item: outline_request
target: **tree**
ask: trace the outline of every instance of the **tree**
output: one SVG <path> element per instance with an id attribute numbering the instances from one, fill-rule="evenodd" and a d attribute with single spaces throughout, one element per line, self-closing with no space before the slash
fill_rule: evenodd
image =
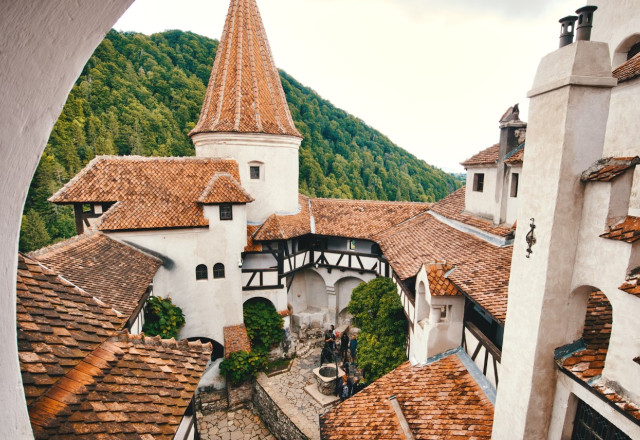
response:
<path id="1" fill-rule="evenodd" d="M 21 232 L 19 242 L 19 249 L 23 252 L 29 252 L 40 248 L 49 244 L 50 238 L 44 222 L 39 214 L 34 210 L 30 210 L 22 217 Z"/>
<path id="2" fill-rule="evenodd" d="M 360 329 L 357 355 L 358 363 L 368 381 L 373 381 L 397 367 L 406 360 L 406 340 L 408 325 L 396 287 L 392 280 L 388 278 L 377 278 L 367 283 L 363 283 L 354 289 L 347 310 L 353 317 L 353 324 Z"/>

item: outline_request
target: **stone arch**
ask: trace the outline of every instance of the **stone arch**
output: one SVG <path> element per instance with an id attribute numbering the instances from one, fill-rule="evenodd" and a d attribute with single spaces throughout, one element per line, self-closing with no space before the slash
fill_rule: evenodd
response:
<path id="1" fill-rule="evenodd" d="M 334 285 L 334 288 L 336 296 L 336 314 L 337 312 L 336 323 L 339 325 L 349 323 L 351 318 L 346 309 L 350 301 L 352 292 L 355 287 L 364 282 L 365 281 L 360 278 L 351 275 L 339 279 Z"/>
<path id="2" fill-rule="evenodd" d="M 429 303 L 427 299 L 426 292 L 427 288 L 423 280 L 419 282 L 417 291 L 416 312 L 416 322 L 422 321 L 424 319 L 429 317 L 430 309 Z"/>
<path id="3" fill-rule="evenodd" d="M 640 33 L 636 33 L 631 35 L 626 38 L 618 45 L 614 51 L 613 58 L 613 68 L 615 68 L 627 61 L 627 55 L 629 51 L 632 47 L 640 42 Z"/>
<path id="4" fill-rule="evenodd" d="M 598 338 L 598 343 L 608 345 L 610 334 L 613 324 L 613 309 L 605 293 L 600 289 L 596 287 L 588 285 L 584 285 L 574 289 L 570 297 L 565 317 L 568 327 L 566 332 L 567 344 L 582 338 L 587 345 L 592 345 L 596 342 L 594 338 Z"/>
<path id="5" fill-rule="evenodd" d="M 191 342 L 198 341 L 204 344 L 208 343 L 212 343 L 212 353 L 210 358 L 211 362 L 213 362 L 220 358 L 224 357 L 224 345 L 216 341 L 216 340 L 205 337 L 190 337 L 186 339 Z"/>
<path id="6" fill-rule="evenodd" d="M 277 312 L 277 308 L 275 304 L 269 299 L 263 296 L 256 295 L 248 299 L 243 302 L 243 307 L 249 303 L 256 303 L 261 302 L 266 304 L 270 304 Z"/>
<path id="7" fill-rule="evenodd" d="M 0 342 L 0 354 L 4 360 L 3 373 L 0 377 L 1 396 L 5 405 L 0 426 L 0 438 L 33 438 L 23 390 L 16 345 L 16 285 L 18 237 L 22 210 L 30 182 L 48 138 L 72 87 L 87 61 L 106 33 L 134 0 L 87 0 L 82 2 L 49 2 L 45 1 L 5 2 L 0 6 L 0 38 L 5 42 L 0 65 L 0 94 L 3 98 L 3 105 L 0 109 L 0 147 L 6 159 L 0 163 L 0 182 L 3 188 L 11 189 L 2 193 L 2 209 L 0 213 L 0 236 L 5 244 L 0 251 L 0 271 L 8 275 L 0 279 L 0 289 L 10 294 L 0 297 L 0 333 L 4 336 Z"/>

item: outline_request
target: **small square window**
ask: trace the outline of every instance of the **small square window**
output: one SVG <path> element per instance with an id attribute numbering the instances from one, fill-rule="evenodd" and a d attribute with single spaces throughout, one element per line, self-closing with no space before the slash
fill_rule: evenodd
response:
<path id="1" fill-rule="evenodd" d="M 475 175 L 474 173 L 473 186 L 473 191 L 479 192 L 483 192 L 484 184 L 484 174 L 482 173 L 476 173 Z"/>
<path id="2" fill-rule="evenodd" d="M 250 179 L 256 179 L 254 180 L 260 179 L 260 167 L 258 166 L 250 166 Z"/>
<path id="3" fill-rule="evenodd" d="M 355 251 L 356 249 L 356 240 L 348 240 L 348 249 L 352 251 Z"/>
<path id="4" fill-rule="evenodd" d="M 220 220 L 232 220 L 232 205 L 228 204 L 222 204 L 224 205 L 220 205 Z"/>
<path id="5" fill-rule="evenodd" d="M 511 180 L 510 196 L 514 198 L 518 196 L 519 173 L 512 173 Z"/>

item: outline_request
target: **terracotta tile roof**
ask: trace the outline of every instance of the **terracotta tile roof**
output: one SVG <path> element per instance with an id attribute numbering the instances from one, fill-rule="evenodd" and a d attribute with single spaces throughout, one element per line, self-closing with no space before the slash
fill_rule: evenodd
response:
<path id="1" fill-rule="evenodd" d="M 465 211 L 465 195 L 466 187 L 463 187 L 438 202 L 432 205 L 431 210 L 449 219 L 457 221 L 481 230 L 488 233 L 501 237 L 506 237 L 515 232 L 515 227 L 506 225 L 496 225 L 490 220 L 485 219 L 469 213 Z"/>
<path id="2" fill-rule="evenodd" d="M 628 243 L 633 243 L 640 239 L 640 217 L 627 216 L 624 220 L 617 224 L 609 227 L 609 231 L 599 236 L 605 238 L 615 240 L 624 241 Z"/>
<path id="3" fill-rule="evenodd" d="M 250 203 L 255 199 L 249 195 L 236 179 L 228 173 L 216 173 L 198 197 L 197 202 L 204 204 L 237 203 Z"/>
<path id="4" fill-rule="evenodd" d="M 445 276 L 449 270 L 454 269 L 454 266 L 446 263 L 425 263 L 425 269 L 427 273 L 428 282 L 431 295 L 436 296 L 454 296 L 461 295 L 461 293 L 457 287 Z"/>
<path id="5" fill-rule="evenodd" d="M 204 345 L 198 342 L 182 342 L 122 333 L 112 337 L 103 343 L 41 397 L 29 407 L 29 412 L 36 439 L 51 438 L 85 439 L 90 438 L 135 438 L 172 439 L 190 402 L 211 354 L 211 344 Z"/>
<path id="6" fill-rule="evenodd" d="M 588 302 L 582 341 L 576 350 L 568 354 L 556 356 L 556 362 L 559 367 L 567 372 L 577 380 L 583 381 L 595 391 L 617 406 L 619 410 L 640 421 L 640 408 L 636 405 L 606 386 L 601 377 L 605 365 L 605 361 L 608 349 L 612 326 L 612 307 L 606 296 L 600 290 L 590 294 Z"/>
<path id="7" fill-rule="evenodd" d="M 497 247 L 472 235 L 461 232 L 441 222 L 427 212 L 414 218 L 387 231 L 378 237 L 378 241 L 384 254 L 396 273 L 402 280 L 415 276 L 424 261 L 445 261 L 455 266 L 455 270 L 448 277 L 456 286 L 484 308 L 497 320 L 504 323 L 506 315 L 509 275 L 513 246 Z"/>
<path id="8" fill-rule="evenodd" d="M 618 288 L 621 290 L 640 298 L 640 267 L 635 267 L 630 273 L 625 282 Z"/>
<path id="9" fill-rule="evenodd" d="M 509 165 L 515 165 L 522 164 L 524 160 L 524 144 L 522 144 L 522 145 L 515 149 L 510 156 L 508 154 L 504 162 Z"/>
<path id="10" fill-rule="evenodd" d="M 637 157 L 609 158 L 605 158 L 598 161 L 587 170 L 582 173 L 581 180 L 583 181 L 611 181 L 617 177 L 625 173 L 626 171 L 640 163 L 640 157 L 636 156 Z"/>
<path id="11" fill-rule="evenodd" d="M 494 165 L 497 163 L 499 151 L 499 144 L 494 144 L 494 145 L 480 152 L 468 159 L 461 163 L 462 166 L 466 168 L 470 166 L 489 165 Z"/>
<path id="12" fill-rule="evenodd" d="M 161 260 L 141 252 L 130 246 L 114 240 L 99 232 L 89 232 L 32 253 L 30 256 L 61 275 L 92 296 L 104 302 L 129 318 L 138 306 L 154 276 L 162 264 Z"/>
<path id="13" fill-rule="evenodd" d="M 286 239 L 300 236 L 311 233 L 311 224 L 309 207 L 310 199 L 303 195 L 299 194 L 298 198 L 299 200 L 300 212 L 294 215 L 282 215 L 272 214 L 259 228 L 254 235 L 253 239 L 260 241 Z"/>
<path id="14" fill-rule="evenodd" d="M 456 355 L 451 355 L 429 365 L 412 367 L 408 362 L 379 379 L 357 394 L 346 400 L 320 418 L 321 439 L 325 440 L 344 439 L 404 439 L 396 414 L 389 402 L 389 397 L 395 395 L 415 439 L 491 439 L 493 416 L 493 406 Z"/>
<path id="15" fill-rule="evenodd" d="M 98 223 L 98 230 L 133 230 L 138 229 L 204 227 L 208 225 L 208 221 L 204 218 L 202 206 L 197 199 L 216 173 L 228 173 L 239 182 L 238 164 L 234 160 L 209 158 L 150 158 L 135 156 L 99 156 L 94 159 L 77 175 L 48 200 L 57 203 L 117 202 L 103 215 Z"/>
<path id="16" fill-rule="evenodd" d="M 17 280 L 17 313 L 18 351 L 27 405 L 31 404 L 49 388 L 75 367 L 105 340 L 123 327 L 126 320 L 123 316 L 29 257 L 19 254 Z"/>
<path id="17" fill-rule="evenodd" d="M 262 21 L 255 0 L 232 0 L 229 9 L 210 78 L 199 121 L 190 134 L 192 136 L 199 133 L 217 132 L 268 133 L 301 137 L 292 120 L 277 69 L 275 65 Z"/>
<path id="18" fill-rule="evenodd" d="M 331 199 L 311 199 L 311 214 L 314 218 L 315 228 L 315 233 L 321 235 L 367 239 L 371 240 L 379 234 L 392 227 L 429 210 L 431 205 L 427 203 L 370 201 Z"/>
<path id="19" fill-rule="evenodd" d="M 261 225 L 247 225 L 247 244 L 245 247 L 244 252 L 262 252 L 262 247 L 261 243 L 254 241 L 253 237 Z"/>
<path id="20" fill-rule="evenodd" d="M 613 71 L 613 77 L 618 79 L 618 83 L 624 82 L 640 76 L 640 54 L 636 54 L 636 55 L 618 67 Z"/>
<path id="21" fill-rule="evenodd" d="M 239 351 L 251 351 L 251 344 L 244 324 L 240 324 L 240 325 L 224 327 L 223 331 L 224 335 L 224 339 L 225 357 L 228 357 L 231 353 Z"/>

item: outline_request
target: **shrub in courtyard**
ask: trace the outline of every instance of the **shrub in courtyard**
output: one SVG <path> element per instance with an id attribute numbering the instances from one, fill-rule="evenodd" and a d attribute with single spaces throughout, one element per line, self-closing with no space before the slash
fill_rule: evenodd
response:
<path id="1" fill-rule="evenodd" d="M 143 326 L 143 332 L 148 335 L 153 336 L 160 335 L 163 339 L 175 338 L 180 330 L 185 324 L 185 319 L 181 308 L 173 304 L 170 298 L 165 299 L 155 296 L 151 296 L 148 300 L 145 306 L 144 316 L 145 322 Z"/>
<path id="2" fill-rule="evenodd" d="M 250 352 L 244 351 L 238 351 L 230 354 L 228 358 L 224 359 L 220 364 L 220 372 L 228 378 L 232 384 L 237 385 L 242 383 L 251 378 L 255 378 L 259 372 L 265 370 L 268 364 L 268 361 L 265 353 L 254 351 Z"/>
<path id="3" fill-rule="evenodd" d="M 284 321 L 281 315 L 277 313 L 272 304 L 266 301 L 248 301 L 244 306 L 243 310 L 245 326 L 252 345 L 255 350 L 264 351 L 268 351 L 271 346 L 280 342 L 283 336 L 283 329 Z"/>
<path id="4" fill-rule="evenodd" d="M 406 360 L 406 341 L 408 325 L 395 285 L 390 278 L 377 278 L 367 283 L 362 283 L 353 290 L 351 300 L 347 309 L 349 313 L 353 315 L 353 324 L 361 330 L 358 337 L 357 362 L 359 367 L 363 370 L 366 379 L 370 382 L 375 380 L 397 367 Z"/>

